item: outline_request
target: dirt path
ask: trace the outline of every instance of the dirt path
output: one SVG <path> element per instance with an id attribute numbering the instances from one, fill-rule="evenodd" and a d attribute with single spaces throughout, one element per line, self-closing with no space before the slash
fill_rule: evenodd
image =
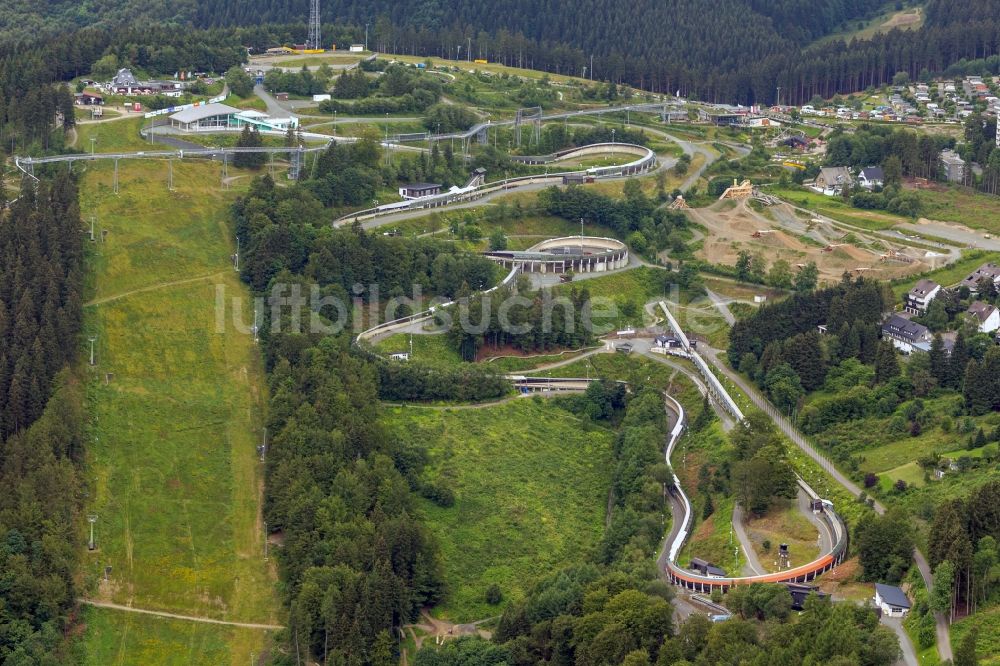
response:
<path id="1" fill-rule="evenodd" d="M 79 598 L 78 603 L 95 607 L 155 616 L 188 621 L 253 629 L 270 630 L 284 630 L 285 626 L 259 623 L 247 623 L 206 618 L 138 608 L 109 602 L 98 601 L 84 598 Z"/>
<path id="2" fill-rule="evenodd" d="M 221 278 L 224 274 L 219 272 L 181 280 L 159 283 L 135 289 L 125 292 L 92 300 L 84 303 L 84 307 L 88 307 L 98 305 L 117 300 L 136 294 L 207 280 L 213 278 Z"/>

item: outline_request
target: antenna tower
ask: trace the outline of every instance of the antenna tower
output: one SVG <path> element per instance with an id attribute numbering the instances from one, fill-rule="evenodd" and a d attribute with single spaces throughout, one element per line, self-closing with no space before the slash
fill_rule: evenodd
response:
<path id="1" fill-rule="evenodd" d="M 307 42 L 307 48 L 312 49 L 321 49 L 322 45 L 320 23 L 320 0 L 310 0 L 310 12 L 308 33 Z"/>

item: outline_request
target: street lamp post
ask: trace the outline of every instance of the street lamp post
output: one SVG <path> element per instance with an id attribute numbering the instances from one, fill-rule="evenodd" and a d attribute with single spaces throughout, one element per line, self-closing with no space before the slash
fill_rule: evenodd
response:
<path id="1" fill-rule="evenodd" d="M 90 343 L 90 357 L 89 364 L 94 367 L 95 364 L 95 351 L 94 344 L 96 340 L 96 336 L 90 336 L 88 339 Z"/>
<path id="2" fill-rule="evenodd" d="M 94 156 L 95 152 L 95 147 L 97 138 L 95 137 L 91 137 L 90 139 L 92 146 L 92 156 Z"/>
<path id="3" fill-rule="evenodd" d="M 88 521 L 90 524 L 90 535 L 88 543 L 88 550 L 92 551 L 96 549 L 94 533 L 94 525 L 98 517 L 97 515 L 92 514 L 88 516 Z"/>

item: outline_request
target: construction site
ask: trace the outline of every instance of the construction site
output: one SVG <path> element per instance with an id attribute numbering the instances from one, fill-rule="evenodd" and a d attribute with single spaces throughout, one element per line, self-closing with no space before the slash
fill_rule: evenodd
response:
<path id="1" fill-rule="evenodd" d="M 785 203 L 772 201 L 762 202 L 750 194 L 751 190 L 745 183 L 729 189 L 718 202 L 704 208 L 683 208 L 704 234 L 697 257 L 713 264 L 734 265 L 740 252 L 746 250 L 766 260 L 768 267 L 780 259 L 787 261 L 793 270 L 814 261 L 823 280 L 837 280 L 846 272 L 852 274 L 872 273 L 881 279 L 890 279 L 916 274 L 951 261 L 949 251 L 934 252 L 893 242 L 886 238 L 857 231 L 845 231 L 826 219 L 809 216 Z M 755 210 L 754 205 L 761 207 L 762 211 Z"/>

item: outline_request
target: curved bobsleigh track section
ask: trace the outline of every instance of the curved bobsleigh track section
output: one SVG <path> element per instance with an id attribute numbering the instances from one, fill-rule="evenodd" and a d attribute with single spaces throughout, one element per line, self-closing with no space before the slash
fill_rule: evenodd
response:
<path id="1" fill-rule="evenodd" d="M 672 527 L 665 544 L 666 553 L 665 574 L 672 583 L 695 592 L 728 591 L 731 587 L 756 583 L 778 583 L 805 584 L 840 564 L 847 554 L 849 539 L 846 524 L 836 513 L 831 502 L 822 498 L 799 477 L 798 484 L 810 499 L 811 508 L 828 531 L 830 548 L 809 563 L 777 572 L 746 576 L 717 576 L 683 567 L 678 562 L 679 554 L 690 533 L 693 519 L 692 506 L 678 478 L 674 473 L 670 496 Z M 385 362 L 394 362 L 377 353 L 370 343 L 398 331 L 420 332 L 423 324 L 431 321 L 437 309 L 451 307 L 455 302 L 448 302 L 425 311 L 378 325 L 358 334 L 355 345 Z M 507 375 L 515 388 L 523 394 L 536 393 L 580 392 L 599 378 L 556 378 Z M 665 460 L 670 465 L 672 455 L 685 430 L 686 418 L 683 406 L 668 393 L 664 393 L 665 406 L 671 427 L 665 449 Z M 691 347 L 664 303 L 660 304 L 696 366 L 703 361 Z M 584 243 L 606 239 L 589 239 L 585 236 L 542 242 L 531 250 L 551 249 L 564 243 Z M 513 264 L 509 273 L 499 285 L 483 292 L 488 293 L 512 282 L 524 268 L 520 262 Z M 738 408 L 734 407 L 740 421 L 743 417 Z M 727 393 L 728 404 L 736 406 Z M 726 391 L 716 382 L 716 390 Z"/>

